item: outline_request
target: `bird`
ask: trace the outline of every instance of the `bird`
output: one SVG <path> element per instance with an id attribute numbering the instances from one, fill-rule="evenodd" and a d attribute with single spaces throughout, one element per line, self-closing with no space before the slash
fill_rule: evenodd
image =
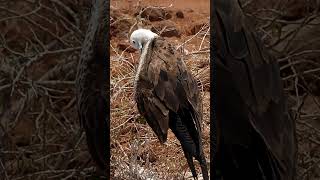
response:
<path id="1" fill-rule="evenodd" d="M 94 0 L 92 2 L 91 14 L 87 30 L 80 54 L 80 57 L 77 69 L 76 82 L 76 98 L 78 115 L 80 122 L 81 129 L 84 129 L 89 152 L 99 171 L 104 175 L 108 175 L 109 165 L 108 161 L 110 156 L 108 147 L 110 139 L 108 135 L 109 127 L 109 107 L 108 109 L 109 100 L 107 96 L 109 90 L 108 79 L 107 59 L 109 58 L 108 43 L 109 34 L 107 25 L 108 1 Z"/>
<path id="2" fill-rule="evenodd" d="M 261 39 L 255 31 L 253 26 L 243 13 L 240 2 L 234 0 L 215 0 L 212 6 L 212 27 L 215 29 L 212 37 L 212 48 L 216 53 L 216 58 L 213 60 L 215 89 L 212 98 L 216 100 L 213 105 L 215 110 L 215 120 L 216 128 L 211 130 L 215 131 L 217 141 L 215 158 L 213 163 L 216 164 L 214 175 L 225 180 L 238 179 L 288 180 L 294 180 L 296 175 L 297 153 L 297 144 L 295 123 L 287 104 L 287 99 L 284 92 L 282 81 L 280 75 L 280 69 L 276 58 L 271 55 L 264 46 Z"/>
<path id="3" fill-rule="evenodd" d="M 194 179 L 198 179 L 193 160 L 193 156 L 199 162 L 204 180 L 209 180 L 208 171 L 201 138 L 202 134 L 201 124 L 202 118 L 202 100 L 196 79 L 192 75 L 184 63 L 182 53 L 176 51 L 173 45 L 168 42 L 162 37 L 147 29 L 140 28 L 132 32 L 130 36 L 130 42 L 134 48 L 139 49 L 140 53 L 140 57 L 138 66 L 134 80 L 134 98 L 139 112 L 145 119 L 162 144 L 166 142 L 168 129 L 170 128 L 180 142 L 186 159 Z"/>

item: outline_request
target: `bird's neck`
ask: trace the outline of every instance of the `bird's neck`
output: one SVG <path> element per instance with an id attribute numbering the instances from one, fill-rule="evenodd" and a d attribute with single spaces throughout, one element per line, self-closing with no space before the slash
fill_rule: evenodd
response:
<path id="1" fill-rule="evenodd" d="M 136 90 L 137 87 L 137 83 L 138 85 L 139 81 L 144 74 L 143 74 L 147 69 L 148 65 L 151 60 L 148 56 L 150 48 L 150 44 L 152 43 L 153 39 L 153 38 L 149 40 L 148 40 L 145 44 L 142 50 L 142 51 L 139 62 L 137 70 L 135 77 L 135 79 L 134 84 Z"/>

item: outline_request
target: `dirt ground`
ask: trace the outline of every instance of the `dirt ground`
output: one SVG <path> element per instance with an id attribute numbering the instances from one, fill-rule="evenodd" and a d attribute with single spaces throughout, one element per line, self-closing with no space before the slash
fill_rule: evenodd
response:
<path id="1" fill-rule="evenodd" d="M 159 144 L 151 130 L 139 116 L 132 100 L 132 81 L 139 56 L 137 52 L 130 48 L 127 40 L 130 29 L 135 22 L 134 15 L 143 7 L 150 5 L 162 5 L 171 16 L 168 20 L 166 15 L 162 15 L 164 20 L 151 22 L 146 20 L 142 23 L 145 28 L 155 28 L 156 32 L 170 31 L 163 34 L 174 44 L 178 46 L 196 34 L 196 38 L 186 42 L 184 47 L 186 53 L 194 53 L 203 47 L 202 35 L 209 36 L 205 29 L 201 29 L 201 24 L 206 23 L 209 12 L 209 6 L 203 1 L 192 2 L 188 1 L 142 1 L 139 7 L 135 1 L 116 1 L 112 2 L 111 21 L 115 24 L 111 24 L 112 74 L 113 91 L 112 102 L 112 125 L 111 136 L 113 146 L 111 163 L 113 176 L 121 178 L 132 177 L 139 177 L 143 179 L 153 173 L 156 177 L 172 179 L 182 178 L 181 172 L 189 171 L 178 144 L 174 136 L 169 136 L 168 144 L 164 146 Z M 281 74 L 290 106 L 296 121 L 298 145 L 297 179 L 310 180 L 320 179 L 320 114 L 320 69 L 319 56 L 320 43 L 319 39 L 320 35 L 319 3 L 315 1 L 294 0 L 268 1 L 259 0 L 255 1 L 242 0 L 243 6 L 248 19 L 255 25 L 256 30 L 270 52 L 278 59 L 281 69 Z M 196 75 L 198 70 L 203 72 L 201 76 L 197 76 L 200 81 L 204 81 L 209 87 L 208 61 L 208 53 L 190 57 L 191 61 L 187 60 L 189 66 Z M 204 139 L 207 153 L 209 152 L 208 143 L 207 128 L 204 133 Z M 204 103 L 206 108 L 210 105 L 206 99 L 208 92 L 204 85 Z M 185 18 L 179 19 L 176 14 L 179 10 L 183 12 Z M 204 122 L 208 124 L 208 109 L 205 110 L 206 117 Z M 144 169 L 151 170 L 144 173 Z"/>
<path id="2" fill-rule="evenodd" d="M 204 108 L 203 132 L 204 152 L 209 166 L 210 150 L 209 133 L 210 129 L 209 112 L 210 104 L 209 85 L 210 81 L 209 68 L 209 40 L 210 36 L 209 29 L 209 0 L 201 0 L 196 2 L 191 0 L 186 1 L 182 0 L 176 1 L 158 1 L 144 0 L 139 4 L 135 1 L 111 1 L 111 44 L 111 123 L 111 176 L 114 179 L 144 179 L 152 177 L 156 179 L 178 179 L 187 178 L 191 176 L 188 166 L 179 142 L 170 130 L 167 142 L 162 146 L 152 131 L 138 112 L 133 97 L 133 82 L 135 71 L 139 61 L 139 53 L 131 47 L 128 41 L 128 35 L 138 27 L 135 25 L 136 19 L 136 15 L 141 11 L 143 7 L 158 6 L 151 11 L 146 10 L 141 16 L 145 19 L 141 22 L 141 27 L 150 29 L 164 37 L 171 43 L 180 48 L 185 54 L 185 60 L 188 66 L 199 82 L 199 86 L 202 92 Z M 198 163 L 197 173 L 201 173 Z"/>

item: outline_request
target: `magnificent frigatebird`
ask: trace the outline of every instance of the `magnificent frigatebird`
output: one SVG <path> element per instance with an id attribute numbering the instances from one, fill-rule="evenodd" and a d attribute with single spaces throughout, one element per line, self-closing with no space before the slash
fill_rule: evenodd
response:
<path id="1" fill-rule="evenodd" d="M 189 166 L 193 176 L 197 180 L 197 175 L 193 161 L 193 157 L 199 161 L 201 167 L 204 180 L 209 180 L 207 167 L 202 145 L 201 132 L 202 110 L 202 101 L 197 82 L 185 65 L 181 52 L 175 50 L 175 48 L 163 38 L 149 30 L 143 29 L 138 29 L 131 34 L 130 41 L 134 47 L 140 50 L 141 54 L 135 78 L 135 100 L 140 113 L 145 119 L 157 136 L 162 144 L 167 140 L 167 132 L 169 127 L 180 142 Z"/>

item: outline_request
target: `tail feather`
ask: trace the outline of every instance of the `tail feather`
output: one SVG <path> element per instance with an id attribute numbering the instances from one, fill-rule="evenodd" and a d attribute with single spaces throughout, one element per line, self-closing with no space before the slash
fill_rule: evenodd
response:
<path id="1" fill-rule="evenodd" d="M 97 104 L 95 105 L 94 106 L 93 102 L 87 101 L 89 105 L 88 109 L 83 109 L 83 112 L 84 110 L 86 116 L 80 116 L 84 119 L 82 119 L 84 122 L 84 127 L 87 141 L 88 149 L 94 161 L 102 171 L 106 172 L 106 169 L 108 169 L 107 157 L 108 157 L 107 151 L 108 153 L 107 146 L 107 142 L 109 141 L 109 137 L 106 134 L 109 127 L 109 125 L 107 122 L 107 114 L 105 111 L 106 105 L 106 101 L 101 97 L 96 99 L 95 103 Z"/>
<path id="2" fill-rule="evenodd" d="M 185 156 L 187 160 L 187 162 L 191 171 L 192 175 L 194 179 L 197 179 L 197 175 L 193 161 L 192 155 L 185 151 L 184 152 Z"/>
<path id="3" fill-rule="evenodd" d="M 208 170 L 204 154 L 202 152 L 201 155 L 199 159 L 198 160 L 200 163 L 200 165 L 203 177 L 204 180 L 209 180 Z"/>
<path id="4" fill-rule="evenodd" d="M 209 180 L 207 167 L 206 162 L 201 143 L 200 134 L 201 132 L 196 131 L 194 127 L 191 129 L 189 128 L 193 126 L 187 125 L 186 126 L 187 117 L 181 118 L 178 114 L 172 113 L 171 112 L 170 123 L 170 128 L 180 142 L 186 158 L 190 169 L 194 178 L 197 179 L 197 175 L 193 161 L 193 157 L 194 157 L 199 161 L 201 168 L 204 180 Z M 182 119 L 186 119 L 183 122 Z M 197 139 L 194 138 L 197 137 Z"/>

